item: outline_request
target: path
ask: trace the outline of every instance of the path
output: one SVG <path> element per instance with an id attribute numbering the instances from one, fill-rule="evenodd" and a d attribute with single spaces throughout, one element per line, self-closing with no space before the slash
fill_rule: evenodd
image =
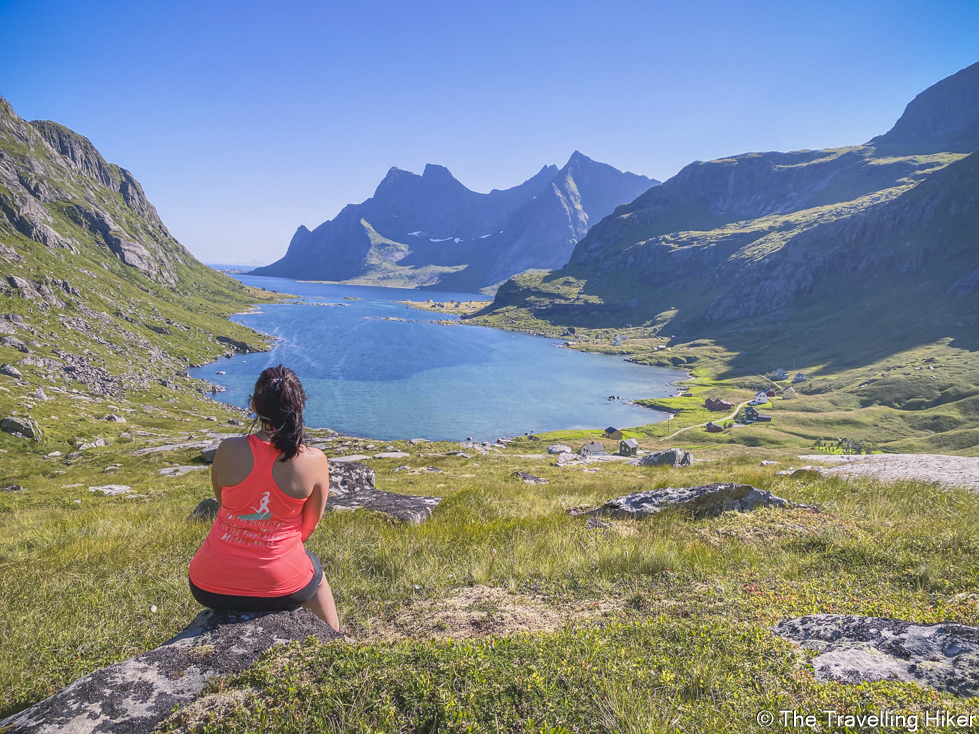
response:
<path id="1" fill-rule="evenodd" d="M 695 428 L 706 426 L 707 422 L 690 426 L 688 426 L 677 431 L 659 440 L 661 441 L 666 441 L 685 431 Z M 726 417 L 718 419 L 720 422 L 732 420 L 744 406 L 751 402 L 751 400 L 746 400 L 737 406 L 732 414 Z M 708 423 L 709 422 L 714 422 L 712 418 Z"/>

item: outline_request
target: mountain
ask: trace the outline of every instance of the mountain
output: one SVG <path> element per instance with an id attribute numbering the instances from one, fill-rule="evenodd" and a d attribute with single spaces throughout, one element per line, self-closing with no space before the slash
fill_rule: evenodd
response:
<path id="1" fill-rule="evenodd" d="M 0 314 L 0 363 L 15 364 L 24 385 L 43 380 L 48 392 L 78 389 L 105 396 L 142 395 L 146 401 L 156 400 L 162 384 L 166 390 L 201 392 L 199 382 L 175 377 L 191 363 L 200 363 L 261 341 L 254 332 L 227 321 L 226 315 L 268 297 L 200 264 L 169 232 L 132 173 L 105 160 L 88 139 L 53 121 L 26 122 L 15 114 L 8 102 L 0 97 Z M 0 396 L 0 410 L 17 410 L 6 397 Z"/>
<path id="2" fill-rule="evenodd" d="M 904 153 L 931 153 L 941 151 L 969 153 L 979 148 L 979 61 L 939 82 L 918 95 L 907 107 L 903 115 L 888 133 L 874 138 L 871 142 L 881 152 Z"/>
<path id="3" fill-rule="evenodd" d="M 428 164 L 421 176 L 392 167 L 371 198 L 358 205 L 348 205 L 335 217 L 311 231 L 302 225 L 293 237 L 285 256 L 271 265 L 252 271 L 256 275 L 418 287 L 438 285 L 442 289 L 471 290 L 490 286 L 526 269 L 559 267 L 567 261 L 576 242 L 587 232 L 589 224 L 609 214 L 617 206 L 659 182 L 593 161 L 576 151 L 562 170 L 546 165 L 533 177 L 513 188 L 482 194 L 467 189 L 445 167 Z"/>
<path id="4" fill-rule="evenodd" d="M 865 145 L 833 150 L 755 153 L 691 164 L 662 184 L 652 188 L 600 221 L 577 244 L 567 265 L 551 274 L 523 275 L 502 285 L 488 313 L 520 307 L 551 323 L 610 326 L 653 324 L 676 331 L 724 337 L 739 331 L 730 324 L 754 320 L 807 322 L 860 310 L 864 319 L 874 313 L 882 332 L 913 330 L 917 324 L 940 323 L 950 336 L 976 336 L 976 304 L 979 300 L 979 223 L 976 121 L 979 117 L 979 63 L 944 80 L 917 96 L 891 131 Z M 933 321 L 918 318 L 931 312 Z"/>

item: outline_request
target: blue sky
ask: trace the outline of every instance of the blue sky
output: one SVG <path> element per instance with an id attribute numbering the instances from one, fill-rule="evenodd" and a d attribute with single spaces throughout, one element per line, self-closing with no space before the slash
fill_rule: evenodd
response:
<path id="1" fill-rule="evenodd" d="M 271 261 L 282 255 L 297 225 L 316 226 L 350 203 L 368 198 L 391 165 L 418 172 L 429 162 L 446 165 L 462 183 L 479 192 L 516 185 L 550 163 L 562 165 L 575 149 L 617 167 L 665 180 L 689 162 L 750 151 L 832 147 L 859 143 L 888 130 L 917 92 L 979 59 L 979 1 L 950 1 L 668 2 L 632 1 L 358 2 L 277 2 L 0 0 L 0 92 L 24 119 L 53 119 L 90 138 L 107 159 L 133 171 L 174 235 L 203 261 Z"/>

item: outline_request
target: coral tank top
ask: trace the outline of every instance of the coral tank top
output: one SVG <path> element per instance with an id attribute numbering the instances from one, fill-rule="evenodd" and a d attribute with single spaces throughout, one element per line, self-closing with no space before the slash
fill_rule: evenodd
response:
<path id="1" fill-rule="evenodd" d="M 198 588 L 214 593 L 237 596 L 271 597 L 288 595 L 306 586 L 313 578 L 313 567 L 301 541 L 302 510 L 306 500 L 294 498 L 284 493 L 276 484 L 272 475 L 272 467 L 280 454 L 271 443 L 264 442 L 250 434 L 248 439 L 254 460 L 253 470 L 241 484 L 221 489 L 221 508 L 208 534 L 189 565 L 189 577 Z"/>

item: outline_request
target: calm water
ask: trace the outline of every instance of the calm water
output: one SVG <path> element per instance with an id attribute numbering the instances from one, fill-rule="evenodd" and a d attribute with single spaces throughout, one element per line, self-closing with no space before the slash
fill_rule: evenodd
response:
<path id="1" fill-rule="evenodd" d="M 610 394 L 626 399 L 664 397 L 674 393 L 667 383 L 682 378 L 681 371 L 636 365 L 614 357 L 586 354 L 558 348 L 555 340 L 472 326 L 441 326 L 432 322 L 446 317 L 405 307 L 397 300 L 471 300 L 480 296 L 371 287 L 302 283 L 291 280 L 240 275 L 241 282 L 302 296 L 302 302 L 262 306 L 259 312 L 234 316 L 236 321 L 280 339 L 271 352 L 223 358 L 192 373 L 227 388 L 216 398 L 245 408 L 257 375 L 268 366 L 282 363 L 297 371 L 309 398 L 306 416 L 309 425 L 382 440 L 421 438 L 433 440 L 494 440 L 500 436 L 574 428 L 630 427 L 663 420 L 664 414 L 606 399 Z M 394 317 L 414 322 L 385 320 Z"/>

